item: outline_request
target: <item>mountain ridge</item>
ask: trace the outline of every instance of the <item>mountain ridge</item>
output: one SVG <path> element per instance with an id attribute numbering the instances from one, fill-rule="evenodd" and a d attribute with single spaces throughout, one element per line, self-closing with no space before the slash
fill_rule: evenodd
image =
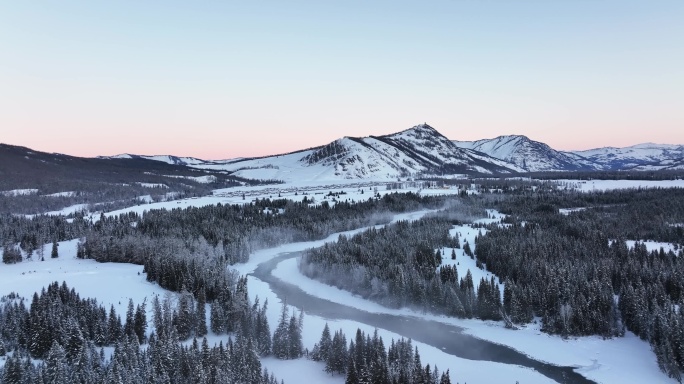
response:
<path id="1" fill-rule="evenodd" d="M 426 124 L 421 124 L 392 134 L 376 136 L 356 137 L 346 136 L 324 145 L 285 154 L 257 158 L 221 161 L 194 167 L 235 172 L 236 176 L 248 178 L 291 180 L 303 178 L 314 180 L 351 179 L 393 179 L 420 175 L 465 174 L 514 174 L 523 170 L 509 163 L 467 150 L 460 149 L 434 128 Z"/>
<path id="2" fill-rule="evenodd" d="M 586 160 L 580 155 L 568 153 L 556 150 L 544 143 L 532 140 L 525 135 L 505 135 L 490 139 L 485 139 L 474 141 L 453 141 L 457 146 L 478 151 L 488 155 L 514 164 L 529 172 L 566 171 L 591 171 L 600 170 L 600 166 Z"/>
<path id="3" fill-rule="evenodd" d="M 684 145 L 644 143 L 622 148 L 607 147 L 578 151 L 559 151 L 542 142 L 533 140 L 524 135 L 503 135 L 495 138 L 472 141 L 451 140 L 426 122 L 391 134 L 360 137 L 345 136 L 323 145 L 276 155 L 248 158 L 237 158 L 222 160 L 205 160 L 194 157 L 183 157 L 171 155 L 146 155 L 124 154 L 112 156 L 97 156 L 98 160 L 121 160 L 126 159 L 152 161 L 202 170 L 220 172 L 248 179 L 292 181 L 301 180 L 340 180 L 367 179 L 390 180 L 401 178 L 425 176 L 484 175 L 510 175 L 533 172 L 616 171 L 684 170 Z"/>

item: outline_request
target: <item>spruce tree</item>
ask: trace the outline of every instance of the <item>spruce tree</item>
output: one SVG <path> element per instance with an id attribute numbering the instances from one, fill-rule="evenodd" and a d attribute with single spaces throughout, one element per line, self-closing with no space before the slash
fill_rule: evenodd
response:
<path id="1" fill-rule="evenodd" d="M 52 244 L 51 257 L 52 258 L 58 258 L 59 254 L 58 253 L 58 247 L 59 245 L 55 239 Z"/>
<path id="2" fill-rule="evenodd" d="M 304 312 L 300 311 L 299 319 L 295 316 L 294 309 L 288 325 L 288 359 L 295 359 L 301 357 L 303 354 L 302 330 L 303 322 L 303 313 Z"/>
<path id="3" fill-rule="evenodd" d="M 318 352 L 312 357 L 316 361 L 323 361 L 327 362 L 330 356 L 331 352 L 331 346 L 332 342 L 329 327 L 327 321 L 322 332 L 321 337 L 318 344 Z"/>
<path id="4" fill-rule="evenodd" d="M 134 318 L 134 332 L 138 339 L 138 343 L 143 343 L 146 338 L 147 323 L 146 312 L 146 305 L 145 301 L 140 305 L 136 306 Z"/>
<path id="5" fill-rule="evenodd" d="M 274 356 L 279 359 L 288 359 L 290 347 L 289 334 L 289 326 L 287 314 L 287 305 L 285 301 L 283 301 L 281 312 L 281 314 L 278 325 L 274 333 L 272 341 L 273 351 Z"/>
<path id="6" fill-rule="evenodd" d="M 200 289 L 197 299 L 196 318 L 196 333 L 195 331 L 197 337 L 204 337 L 208 332 L 206 322 L 206 297 L 204 289 Z"/>

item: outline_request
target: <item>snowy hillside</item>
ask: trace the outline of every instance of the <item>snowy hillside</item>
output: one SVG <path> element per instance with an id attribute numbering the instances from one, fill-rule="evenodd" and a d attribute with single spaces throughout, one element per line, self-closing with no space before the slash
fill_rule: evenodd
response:
<path id="1" fill-rule="evenodd" d="M 232 161 L 223 161 L 194 165 L 198 168 L 231 171 L 237 176 L 253 179 L 274 179 L 286 181 L 297 181 L 371 179 L 392 179 L 419 175 L 488 174 L 521 172 L 522 169 L 506 162 L 485 155 L 462 149 L 427 124 L 422 124 L 395 134 L 360 138 L 346 137 L 334 141 L 324 146 L 282 155 L 251 159 L 243 159 Z"/>
<path id="2" fill-rule="evenodd" d="M 248 179 L 292 181 L 379 180 L 393 180 L 404 177 L 439 175 L 507 174 L 519 172 L 552 172 L 633 170 L 637 171 L 684 170 L 684 145 L 664 145 L 647 143 L 624 148 L 609 147 L 580 151 L 558 151 L 546 144 L 521 135 L 508 135 L 474 141 L 449 140 L 428 124 L 421 124 L 397 133 L 383 136 L 353 137 L 344 137 L 322 146 L 284 154 L 255 158 L 240 158 L 215 161 L 169 155 L 142 155 L 124 154 L 100 158 L 107 159 L 140 159 L 153 160 L 173 165 L 181 165 L 208 170 L 223 171 Z"/>
<path id="3" fill-rule="evenodd" d="M 144 155 L 122 154 L 118 155 L 110 156 L 98 156 L 98 158 L 103 159 L 145 159 L 159 161 L 169 164 L 174 165 L 184 165 L 189 166 L 209 163 L 211 162 L 191 157 L 179 157 L 171 155 Z"/>
<path id="4" fill-rule="evenodd" d="M 586 159 L 598 164 L 603 168 L 613 170 L 620 169 L 629 170 L 629 169 L 640 170 L 682 169 L 684 164 L 684 145 L 674 145 L 646 143 L 633 146 L 622 148 L 607 147 L 582 151 L 574 151 L 575 154 L 585 157 Z"/>
<path id="5" fill-rule="evenodd" d="M 490 156 L 513 164 L 530 172 L 557 171 L 598 170 L 598 166 L 578 155 L 554 150 L 546 144 L 532 140 L 525 136 L 519 135 L 509 135 L 475 141 L 454 141 L 453 143 L 459 147 L 478 151 Z"/>

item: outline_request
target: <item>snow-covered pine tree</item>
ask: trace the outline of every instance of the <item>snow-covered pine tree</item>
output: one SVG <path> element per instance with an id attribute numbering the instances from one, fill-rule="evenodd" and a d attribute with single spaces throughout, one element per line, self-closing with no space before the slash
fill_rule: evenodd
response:
<path id="1" fill-rule="evenodd" d="M 279 359 L 289 359 L 289 334 L 288 330 L 289 328 L 287 306 L 286 302 L 283 301 L 281 312 L 281 314 L 277 328 L 275 329 L 272 341 L 272 347 L 274 356 Z"/>

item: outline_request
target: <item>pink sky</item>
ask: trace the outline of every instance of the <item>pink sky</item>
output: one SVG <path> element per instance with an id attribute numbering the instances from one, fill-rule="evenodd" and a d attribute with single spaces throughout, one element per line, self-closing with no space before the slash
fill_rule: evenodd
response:
<path id="1" fill-rule="evenodd" d="M 289 5 L 279 1 L 247 2 L 160 3 L 125 0 L 116 3 L 79 1 L 65 3 L 5 2 L 0 5 L 0 142 L 80 156 L 112 155 L 121 153 L 173 155 L 215 159 L 276 154 L 325 144 L 343 136 L 386 135 L 426 122 L 452 140 L 473 140 L 520 133 L 560 150 L 632 145 L 645 142 L 684 144 L 684 1 L 664 0 L 656 4 L 635 0 L 516 2 L 435 1 L 429 3 L 388 1 L 312 2 L 301 0 Z"/>

